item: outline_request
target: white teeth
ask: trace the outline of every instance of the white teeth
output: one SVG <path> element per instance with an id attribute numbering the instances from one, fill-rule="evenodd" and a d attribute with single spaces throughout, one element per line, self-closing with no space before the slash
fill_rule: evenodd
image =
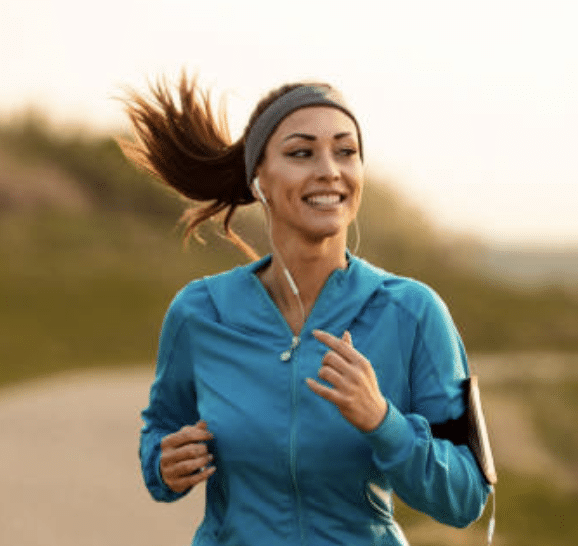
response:
<path id="1" fill-rule="evenodd" d="M 309 196 L 306 200 L 308 204 L 325 206 L 338 204 L 341 200 L 341 196 L 334 194 L 330 195 L 319 195 Z"/>

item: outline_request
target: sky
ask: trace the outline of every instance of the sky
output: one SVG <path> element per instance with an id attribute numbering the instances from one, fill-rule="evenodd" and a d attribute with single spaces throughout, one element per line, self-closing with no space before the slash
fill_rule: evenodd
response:
<path id="1" fill-rule="evenodd" d="M 162 74 L 175 81 L 183 68 L 199 75 L 201 84 L 211 88 L 216 99 L 225 96 L 233 136 L 239 136 L 256 101 L 269 90 L 285 82 L 304 79 L 327 81 L 341 89 L 357 116 L 362 128 L 367 169 L 380 174 L 439 226 L 453 232 L 473 235 L 495 245 L 578 246 L 578 41 L 574 0 L 396 1 L 293 0 L 284 3 L 267 0 L 204 0 L 103 0 L 87 3 L 64 0 L 0 0 L 0 119 L 7 119 L 31 107 L 46 111 L 53 123 L 87 126 L 112 135 L 129 128 L 119 100 L 126 85 L 142 91 Z"/>

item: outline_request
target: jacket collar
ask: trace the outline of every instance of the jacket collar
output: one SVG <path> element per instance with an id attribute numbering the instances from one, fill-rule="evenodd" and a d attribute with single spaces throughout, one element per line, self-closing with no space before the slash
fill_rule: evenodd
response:
<path id="1" fill-rule="evenodd" d="M 269 254 L 258 261 L 204 279 L 222 324 L 233 328 L 271 335 L 287 335 L 288 327 L 283 317 L 257 276 L 256 272 L 272 260 Z M 303 333 L 317 328 L 339 335 L 348 327 L 384 281 L 390 274 L 347 252 L 348 269 L 336 269 L 328 278 L 305 324 Z"/>

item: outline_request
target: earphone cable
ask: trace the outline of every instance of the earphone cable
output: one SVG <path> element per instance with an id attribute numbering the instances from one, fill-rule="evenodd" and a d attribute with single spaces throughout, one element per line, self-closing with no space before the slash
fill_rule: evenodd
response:
<path id="1" fill-rule="evenodd" d="M 258 179 L 255 179 L 254 184 L 265 212 L 265 221 L 267 228 L 267 232 L 273 255 L 276 256 L 280 263 L 285 277 L 289 285 L 291 291 L 296 297 L 301 315 L 302 321 L 302 325 L 304 325 L 306 320 L 304 306 L 300 296 L 299 289 L 286 265 L 280 252 L 277 248 L 273 240 L 272 227 L 270 219 L 270 210 L 265 198 L 260 189 Z"/>

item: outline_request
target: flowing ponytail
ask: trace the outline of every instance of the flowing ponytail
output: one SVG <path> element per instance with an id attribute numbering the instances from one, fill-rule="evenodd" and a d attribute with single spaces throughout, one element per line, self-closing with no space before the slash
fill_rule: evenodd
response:
<path id="1" fill-rule="evenodd" d="M 196 77 L 189 82 L 183 73 L 178 88 L 178 103 L 173 97 L 165 81 L 150 86 L 152 100 L 146 99 L 135 92 L 130 93 L 125 105 L 135 133 L 135 142 L 119 139 L 119 145 L 127 158 L 156 177 L 184 197 L 193 201 L 210 203 L 201 207 L 191 206 L 180 219 L 185 225 L 184 238 L 186 242 L 202 222 L 226 210 L 223 223 L 226 236 L 252 259 L 258 257 L 253 249 L 231 230 L 230 223 L 237 206 L 255 202 L 254 198 L 246 183 L 244 160 L 244 137 L 232 143 L 223 107 L 219 110 L 218 117 L 214 115 L 208 93 L 203 93 L 198 87 Z"/>

